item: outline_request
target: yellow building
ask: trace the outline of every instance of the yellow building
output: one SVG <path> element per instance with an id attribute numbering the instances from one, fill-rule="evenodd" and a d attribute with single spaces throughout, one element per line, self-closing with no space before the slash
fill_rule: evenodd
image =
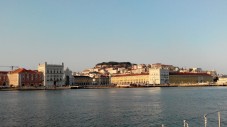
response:
<path id="1" fill-rule="evenodd" d="M 169 78 L 170 85 L 171 84 L 189 84 L 204 83 L 208 83 L 213 81 L 213 77 L 210 75 L 206 73 L 186 73 L 172 72 L 174 73 L 170 73 Z"/>
<path id="2" fill-rule="evenodd" d="M 173 72 L 175 73 L 170 72 L 168 76 L 169 78 L 169 83 L 181 86 L 183 84 L 190 84 L 205 83 L 209 83 L 213 81 L 213 77 L 211 75 L 204 73 L 185 73 Z M 148 73 L 146 74 L 132 74 L 120 75 L 116 75 L 111 77 L 111 84 L 118 85 L 116 86 L 123 87 L 136 86 L 140 86 L 155 85 L 151 82 L 149 82 L 149 75 Z"/>
<path id="3" fill-rule="evenodd" d="M 128 86 L 133 85 L 137 86 L 139 85 L 143 86 L 144 85 L 148 85 L 149 83 L 149 74 L 147 73 L 143 74 L 130 74 L 120 75 L 116 75 L 111 77 L 111 84 L 114 84 L 118 86 Z"/>
<path id="4" fill-rule="evenodd" d="M 19 73 L 9 73 L 8 75 L 9 81 L 9 85 L 12 87 L 19 87 L 20 83 L 19 80 L 20 82 L 19 78 L 20 79 Z"/>
<path id="5" fill-rule="evenodd" d="M 227 85 L 227 76 L 223 76 L 218 78 L 220 79 L 217 81 L 217 85 Z"/>

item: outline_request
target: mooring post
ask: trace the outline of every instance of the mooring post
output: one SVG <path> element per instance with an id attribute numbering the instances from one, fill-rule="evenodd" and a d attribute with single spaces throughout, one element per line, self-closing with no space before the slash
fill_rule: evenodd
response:
<path id="1" fill-rule="evenodd" d="M 186 127 L 189 127 L 189 125 L 190 124 L 186 123 Z"/>
<path id="2" fill-rule="evenodd" d="M 184 120 L 183 123 L 184 123 L 184 127 L 186 127 L 186 120 Z"/>
<path id="3" fill-rule="evenodd" d="M 207 118 L 205 113 L 204 118 L 204 127 L 207 127 Z"/>
<path id="4" fill-rule="evenodd" d="M 164 127 L 164 124 L 162 124 L 162 127 Z"/>
<path id="5" fill-rule="evenodd" d="M 221 115 L 219 111 L 218 114 L 218 124 L 219 126 L 217 127 L 221 127 Z"/>

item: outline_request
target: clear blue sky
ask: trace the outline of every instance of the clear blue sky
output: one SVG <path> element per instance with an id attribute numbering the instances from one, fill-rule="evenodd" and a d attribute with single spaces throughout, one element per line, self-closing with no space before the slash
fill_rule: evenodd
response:
<path id="1" fill-rule="evenodd" d="M 220 73 L 227 73 L 227 1 L 225 0 L 124 0 L 0 0 L 0 65 L 16 65 L 30 69 L 36 69 L 38 64 L 44 62 L 60 64 L 63 62 L 67 66 L 74 71 L 80 71 L 89 67 L 93 67 L 96 63 L 106 61 L 127 61 L 135 63 L 142 63 L 149 64 L 159 62 L 184 67 L 201 67 L 204 69 L 215 69 Z"/>

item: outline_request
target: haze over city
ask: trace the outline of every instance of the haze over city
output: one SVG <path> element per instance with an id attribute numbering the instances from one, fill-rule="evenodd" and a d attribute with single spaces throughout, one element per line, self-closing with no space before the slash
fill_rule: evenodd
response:
<path id="1" fill-rule="evenodd" d="M 46 62 L 60 64 L 64 62 L 67 67 L 74 71 L 81 71 L 98 63 L 105 61 L 128 61 L 134 63 L 141 63 L 150 64 L 159 62 L 160 63 L 170 64 L 182 67 L 200 67 L 204 69 L 214 69 L 219 73 L 227 74 L 226 48 L 227 44 L 227 16 L 227 1 L 223 0 L 215 1 L 210 0 L 192 1 L 186 0 L 182 1 L 178 0 L 174 0 L 170 1 L 166 0 L 157 1 L 145 0 L 141 1 L 133 0 L 114 0 L 110 1 L 102 0 L 79 0 L 73 1 L 47 0 L 31 1 L 27 0 L 19 1 L 0 0 L 0 25 L 1 65 L 14 65 L 27 68 L 37 69 L 38 64 Z"/>

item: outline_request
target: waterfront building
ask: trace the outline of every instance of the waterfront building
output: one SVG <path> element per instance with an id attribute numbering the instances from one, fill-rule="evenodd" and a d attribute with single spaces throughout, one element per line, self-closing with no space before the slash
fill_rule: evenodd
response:
<path id="1" fill-rule="evenodd" d="M 210 75 L 206 73 L 197 73 L 181 72 L 170 72 L 169 80 L 170 84 L 189 84 L 204 83 L 213 82 L 213 77 Z"/>
<path id="2" fill-rule="evenodd" d="M 8 74 L 8 71 L 0 71 L 0 86 L 8 86 L 9 82 L 7 74 Z"/>
<path id="3" fill-rule="evenodd" d="M 150 68 L 149 71 L 149 84 L 158 85 L 169 84 L 169 71 L 168 69 L 158 68 Z"/>
<path id="4" fill-rule="evenodd" d="M 102 85 L 110 85 L 110 77 L 109 76 L 101 75 L 99 79 L 99 84 Z"/>
<path id="5" fill-rule="evenodd" d="M 8 73 L 9 83 L 10 86 L 13 87 L 29 87 L 33 86 L 35 87 L 39 86 L 43 86 L 43 73 L 41 72 L 36 71 L 38 70 L 27 70 L 23 68 L 18 68 L 20 69 L 17 69 Z"/>
<path id="6" fill-rule="evenodd" d="M 44 86 L 49 87 L 61 86 L 64 85 L 64 79 L 63 81 L 64 71 L 64 63 L 60 64 L 62 65 L 51 64 L 47 64 L 47 62 L 43 63 L 45 64 L 39 64 L 38 67 L 38 71 L 43 73 L 44 77 Z"/>
<path id="7" fill-rule="evenodd" d="M 89 76 L 92 80 L 91 83 L 91 85 L 109 85 L 110 83 L 110 79 L 108 75 L 104 75 L 98 72 L 91 72 L 90 71 Z"/>
<path id="8" fill-rule="evenodd" d="M 141 85 L 139 86 L 144 86 L 149 84 L 149 75 L 148 73 L 144 73 L 142 74 L 127 74 L 119 75 L 115 75 L 111 77 L 111 84 L 113 84 L 119 86 L 123 86 L 128 85 L 137 86 Z"/>
<path id="9" fill-rule="evenodd" d="M 225 75 L 220 77 L 219 78 L 217 82 L 217 85 L 227 85 L 227 76 Z"/>
<path id="10" fill-rule="evenodd" d="M 95 85 L 110 85 L 110 77 L 109 76 L 102 75 L 98 76 L 92 77 L 92 83 L 90 84 Z"/>
<path id="11" fill-rule="evenodd" d="M 73 73 L 69 68 L 65 68 L 67 69 L 64 71 L 64 76 L 63 77 L 65 82 L 64 85 L 73 85 L 74 84 L 74 80 Z"/>
<path id="12" fill-rule="evenodd" d="M 87 86 L 92 84 L 92 78 L 88 76 L 74 76 L 74 85 L 79 86 Z"/>
<path id="13" fill-rule="evenodd" d="M 101 75 L 100 74 L 96 72 L 95 74 L 94 72 L 88 76 L 74 76 L 74 85 L 84 86 L 93 85 L 103 86 L 103 85 L 107 86 L 105 85 L 110 85 L 110 78 L 109 76 Z"/>

